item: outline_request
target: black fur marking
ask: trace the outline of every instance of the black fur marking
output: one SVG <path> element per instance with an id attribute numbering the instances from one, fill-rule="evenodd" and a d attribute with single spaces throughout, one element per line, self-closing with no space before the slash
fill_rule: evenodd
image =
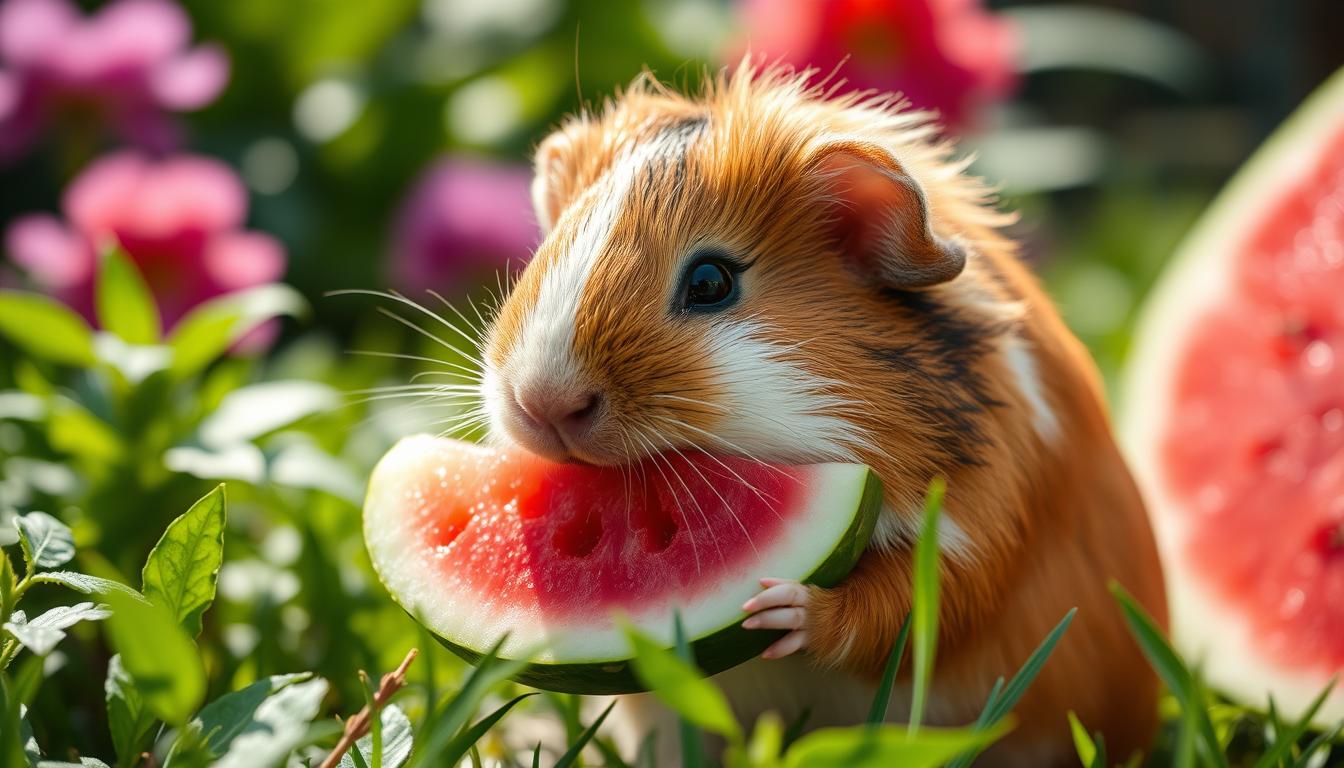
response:
<path id="1" fill-rule="evenodd" d="M 1012 329 L 1011 324 L 983 322 L 938 300 L 931 292 L 884 288 L 882 292 L 918 331 L 914 336 L 883 345 L 862 345 L 863 353 L 893 370 L 902 380 L 894 393 L 920 410 L 933 432 L 930 449 L 955 466 L 982 466 L 981 449 L 991 439 L 984 427 L 985 416 L 990 409 L 1002 407 L 1006 404 L 992 397 L 980 361 L 993 350 L 994 340 Z"/>

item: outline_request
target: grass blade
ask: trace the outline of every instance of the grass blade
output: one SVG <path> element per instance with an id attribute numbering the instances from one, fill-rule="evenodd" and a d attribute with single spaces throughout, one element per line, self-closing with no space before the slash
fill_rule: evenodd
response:
<path id="1" fill-rule="evenodd" d="M 1274 707 L 1272 697 L 1270 701 L 1270 714 L 1275 734 L 1274 744 L 1255 762 L 1254 768 L 1273 768 L 1290 755 L 1290 751 L 1310 727 L 1311 721 L 1337 685 L 1337 678 L 1332 680 L 1317 696 L 1305 712 L 1291 728 L 1286 728 L 1280 720 Z"/>
<path id="2" fill-rule="evenodd" d="M 914 664 L 912 703 L 908 731 L 912 735 L 916 734 L 922 722 L 930 684 L 937 644 L 939 603 L 939 559 L 937 525 L 942 506 L 945 484 L 943 478 L 935 478 L 931 484 L 925 500 L 922 529 L 915 553 L 913 606 Z"/>
<path id="3" fill-rule="evenodd" d="M 507 638 L 506 634 L 479 660 L 466 681 L 455 695 L 445 700 L 426 721 L 410 758 L 406 764 L 407 768 L 416 768 L 434 761 L 460 731 L 475 710 L 480 700 L 489 688 L 515 674 L 527 665 L 526 654 L 523 659 L 506 661 L 498 658 L 497 654 Z"/>
<path id="4" fill-rule="evenodd" d="M 697 727 L 679 714 L 678 723 L 683 765 L 687 768 L 702 768 L 704 760 L 703 738 Z M 687 640 L 679 611 L 674 613 L 674 648 L 677 657 L 688 664 L 695 665 L 695 660 Z"/>
<path id="5" fill-rule="evenodd" d="M 1190 671 L 1180 659 L 1148 614 L 1121 585 L 1113 581 L 1110 587 L 1113 595 L 1119 603 L 1130 630 L 1150 664 L 1178 701 L 1186 715 L 1186 726 L 1192 728 L 1195 745 L 1208 763 L 1218 768 L 1228 768 L 1228 764 L 1207 712 L 1198 684 Z"/>
<path id="6" fill-rule="evenodd" d="M 1313 764 L 1312 756 L 1322 748 L 1334 742 L 1344 730 L 1344 720 L 1340 720 L 1332 729 L 1318 734 L 1302 751 L 1297 760 L 1292 764 L 1292 768 L 1305 768 Z"/>
<path id="7" fill-rule="evenodd" d="M 502 705 L 493 712 L 453 738 L 440 755 L 439 762 L 449 765 L 456 765 L 461 759 L 479 740 L 484 734 L 508 713 L 512 708 L 525 699 L 537 695 L 536 691 L 519 695 Z"/>
<path id="8" fill-rule="evenodd" d="M 580 753 L 590 740 L 595 736 L 598 729 L 615 706 L 616 701 L 612 701 L 606 708 L 569 748 L 555 764 L 553 768 L 568 768 L 576 762 Z"/>
<path id="9" fill-rule="evenodd" d="M 907 614 L 900 629 L 894 646 L 885 666 L 882 677 L 868 714 L 867 723 L 873 725 L 880 723 L 885 719 L 891 693 L 907 641 L 911 625 L 911 614 Z"/>
<path id="10" fill-rule="evenodd" d="M 1001 696 L 996 702 L 988 724 L 995 723 L 1009 712 L 1025 693 L 1040 671 L 1076 615 L 1078 609 L 1074 608 L 1069 610 L 1063 618 L 1046 637 L 1005 687 Z"/>

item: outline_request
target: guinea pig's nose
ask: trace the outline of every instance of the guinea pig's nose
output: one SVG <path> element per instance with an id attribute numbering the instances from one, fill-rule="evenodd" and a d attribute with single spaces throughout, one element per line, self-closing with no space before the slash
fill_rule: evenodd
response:
<path id="1" fill-rule="evenodd" d="M 540 387 L 518 387 L 514 393 L 518 406 L 537 426 L 553 428 L 563 439 L 571 441 L 580 437 L 591 427 L 602 404 L 602 396 L 598 391 L 580 389 L 572 390 L 562 390 Z"/>

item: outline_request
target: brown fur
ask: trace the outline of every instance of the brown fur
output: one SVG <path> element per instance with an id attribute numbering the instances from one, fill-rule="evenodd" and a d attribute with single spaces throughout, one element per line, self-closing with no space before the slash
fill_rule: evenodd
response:
<path id="1" fill-rule="evenodd" d="M 947 514 L 970 539 L 970 552 L 944 557 L 940 641 L 931 713 L 942 724 L 973 721 L 997 676 L 1009 676 L 1070 607 L 1078 607 L 1078 618 L 1016 711 L 1017 729 L 985 759 L 1018 764 L 1069 763 L 1067 710 L 1104 735 L 1113 755 L 1149 746 L 1155 729 L 1156 681 L 1125 629 L 1106 584 L 1116 578 L 1162 621 L 1166 619 L 1161 574 L 1141 501 L 1113 442 L 1098 380 L 1089 359 L 997 228 L 1008 221 L 920 114 L 902 111 L 893 99 L 829 98 L 794 76 L 744 67 L 690 100 L 643 80 L 596 115 L 572 119 L 538 149 L 537 203 L 550 234 L 503 308 L 486 350 L 492 362 L 503 367 L 546 271 L 574 245 L 585 212 L 598 204 L 603 174 L 634 148 L 665 139 L 673 150 L 643 166 L 582 295 L 574 345 L 585 374 L 609 396 L 607 419 L 576 456 L 597 463 L 619 463 L 670 447 L 724 450 L 706 438 L 727 415 L 713 406 L 722 395 L 704 345 L 714 315 L 678 317 L 667 302 L 682 256 L 697 244 L 715 243 L 755 261 L 743 277 L 744 298 L 724 316 L 755 319 L 791 362 L 825 381 L 823 389 L 848 401 L 841 414 L 871 436 L 857 456 L 879 472 L 891 514 L 910 516 L 934 476 L 947 478 Z M 854 260 L 855 245 L 836 236 L 837 224 L 872 212 L 846 210 L 846 195 L 820 158 L 843 144 L 888 151 L 928 206 L 895 222 L 906 242 L 952 242 L 969 257 L 962 274 L 933 286 L 902 286 Z M 812 592 L 808 652 L 817 663 L 871 678 L 878 674 L 911 605 L 909 541 L 870 551 L 841 586 Z M 1014 333 L 1033 355 L 1060 433 L 1044 440 L 1000 350 Z M 619 427 L 633 424 L 659 437 L 636 444 Z"/>

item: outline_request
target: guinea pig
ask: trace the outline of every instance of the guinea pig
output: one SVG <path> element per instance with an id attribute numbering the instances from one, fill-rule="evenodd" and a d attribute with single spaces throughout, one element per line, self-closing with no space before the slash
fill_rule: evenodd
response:
<path id="1" fill-rule="evenodd" d="M 550 458 L 602 465 L 632 464 L 659 450 L 695 450 L 778 463 L 859 462 L 871 466 L 885 484 L 884 504 L 874 537 L 854 571 L 837 586 L 825 589 L 762 576 L 762 591 L 745 605 L 747 629 L 788 629 L 761 657 L 715 677 L 743 723 L 773 709 L 788 723 L 810 711 L 806 727 L 860 724 L 912 599 L 912 553 L 924 495 L 933 477 L 945 478 L 940 639 L 927 715 L 932 724 L 961 725 L 975 720 L 997 678 L 1010 676 L 1071 607 L 1078 617 L 1016 709 L 1016 728 L 981 759 L 990 766 L 1074 764 L 1067 713 L 1071 710 L 1121 758 L 1150 744 L 1156 729 L 1157 685 L 1107 588 L 1116 579 L 1162 624 L 1167 613 L 1160 568 L 1142 500 L 1113 441 L 1097 373 L 1001 230 L 1010 221 L 924 113 L 907 110 L 895 96 L 833 95 L 799 75 L 745 64 L 710 81 L 697 96 L 683 96 L 645 76 L 597 111 L 567 120 L 537 148 L 532 196 L 546 238 L 503 302 L 485 338 L 482 392 L 493 436 Z M 665 765 L 679 764 L 675 719 L 650 696 L 641 693 L 618 706 L 619 738 L 631 745 L 655 728 Z M 898 721 L 908 716 L 908 669 L 899 678 L 888 715 Z"/>

